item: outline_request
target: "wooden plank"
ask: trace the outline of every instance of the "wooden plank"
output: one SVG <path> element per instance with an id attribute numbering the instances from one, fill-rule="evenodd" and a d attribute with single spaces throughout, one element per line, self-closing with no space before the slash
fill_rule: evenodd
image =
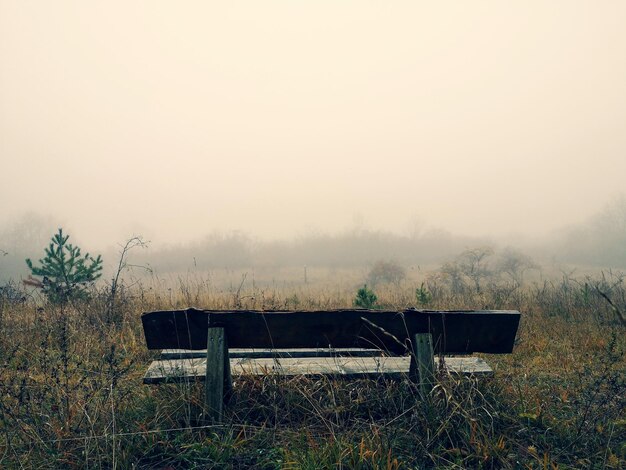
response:
<path id="1" fill-rule="evenodd" d="M 404 311 L 338 310 L 309 312 L 297 311 L 288 312 L 274 311 L 216 311 L 190 309 L 186 310 L 149 312 L 141 315 L 148 349 L 205 349 L 208 325 L 225 327 L 229 345 L 234 348 L 275 349 L 308 348 L 377 348 L 396 354 L 406 354 L 409 337 L 417 333 L 432 333 L 435 353 L 460 354 L 476 352 L 495 353 L 511 353 L 521 314 L 516 311 L 433 311 L 409 309 Z"/>
<path id="2" fill-rule="evenodd" d="M 217 327 L 208 329 L 207 350 L 206 357 L 204 360 L 206 405 L 210 419 L 215 422 L 220 422 L 222 417 L 224 396 L 225 368 L 225 364 L 227 356 L 227 347 L 225 343 L 226 338 L 224 329 Z"/>
<path id="3" fill-rule="evenodd" d="M 252 358 L 297 357 L 365 357 L 382 356 L 382 351 L 378 349 L 348 348 L 341 348 L 333 349 L 323 348 L 279 349 L 256 349 L 229 348 L 229 358 L 240 358 L 247 357 Z M 204 358 L 207 350 L 164 349 L 161 353 L 160 359 Z"/>
<path id="4" fill-rule="evenodd" d="M 275 375 L 283 377 L 291 377 L 299 375 L 316 376 L 329 375 L 340 378 L 374 378 L 383 376 L 389 378 L 398 379 L 407 377 L 411 360 L 410 356 L 394 357 L 368 357 L 358 358 L 354 357 L 318 358 L 230 358 L 230 366 L 233 377 L 252 375 Z M 144 377 L 144 383 L 153 384 L 167 382 L 173 383 L 189 381 L 200 381 L 205 380 L 206 358 L 153 361 Z M 493 371 L 481 357 L 445 357 L 445 368 L 451 373 L 456 374 L 486 376 L 492 375 Z"/>

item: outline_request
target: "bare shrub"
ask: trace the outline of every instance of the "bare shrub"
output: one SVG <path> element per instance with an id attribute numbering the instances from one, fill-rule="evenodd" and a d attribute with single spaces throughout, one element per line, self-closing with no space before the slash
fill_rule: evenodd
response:
<path id="1" fill-rule="evenodd" d="M 398 264 L 392 261 L 388 261 L 378 260 L 371 269 L 368 275 L 368 284 L 375 285 L 379 283 L 386 283 L 399 284 L 406 276 L 406 272 L 404 268 Z"/>
<path id="2" fill-rule="evenodd" d="M 539 265 L 529 256 L 508 246 L 500 255 L 496 265 L 498 271 L 508 276 L 516 285 L 522 285 L 525 272 L 532 269 L 538 269 Z"/>

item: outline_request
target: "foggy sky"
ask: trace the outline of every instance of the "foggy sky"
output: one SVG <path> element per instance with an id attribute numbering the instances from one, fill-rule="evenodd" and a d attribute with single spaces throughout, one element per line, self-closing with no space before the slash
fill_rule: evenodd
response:
<path id="1" fill-rule="evenodd" d="M 81 240 L 101 247 L 140 233 L 156 241 L 185 241 L 215 230 L 241 230 L 263 237 L 288 237 L 313 229 L 332 233 L 357 225 L 405 233 L 416 228 L 437 227 L 468 235 L 542 234 L 584 219 L 624 189 L 626 167 L 626 1 L 449 2 L 283 1 L 226 2 L 112 1 L 105 2 L 0 0 L 0 224 L 29 210 L 53 216 Z"/>

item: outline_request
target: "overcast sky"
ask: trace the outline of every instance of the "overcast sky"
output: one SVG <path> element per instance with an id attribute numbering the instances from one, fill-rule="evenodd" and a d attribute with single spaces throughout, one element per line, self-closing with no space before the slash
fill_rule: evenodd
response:
<path id="1" fill-rule="evenodd" d="M 215 230 L 240 230 L 266 238 L 294 236 L 310 229 L 335 233 L 357 224 L 407 233 L 416 223 L 469 235 L 518 233 L 537 235 L 583 220 L 625 189 L 626 181 L 626 1 L 421 2 L 313 1 L 53 1 L 0 0 L 0 224 L 31 210 L 54 218 L 72 229 L 74 237 L 102 247 L 140 233 L 155 241 L 185 241 Z"/>

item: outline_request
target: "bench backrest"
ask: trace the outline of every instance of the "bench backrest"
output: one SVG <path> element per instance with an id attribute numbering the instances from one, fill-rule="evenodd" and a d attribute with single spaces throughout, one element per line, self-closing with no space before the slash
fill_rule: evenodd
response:
<path id="1" fill-rule="evenodd" d="M 461 354 L 477 352 L 492 353 L 508 353 L 512 352 L 521 313 L 514 311 L 434 311 L 410 309 L 403 311 L 360 310 L 294 311 L 234 311 L 186 309 L 143 313 L 142 320 L 148 349 L 185 349 L 198 350 L 207 348 L 207 329 L 211 327 L 224 327 L 229 347 L 266 349 L 283 348 L 376 348 L 396 354 L 406 354 L 409 338 L 418 333 L 431 333 L 435 352 L 451 354 Z"/>

